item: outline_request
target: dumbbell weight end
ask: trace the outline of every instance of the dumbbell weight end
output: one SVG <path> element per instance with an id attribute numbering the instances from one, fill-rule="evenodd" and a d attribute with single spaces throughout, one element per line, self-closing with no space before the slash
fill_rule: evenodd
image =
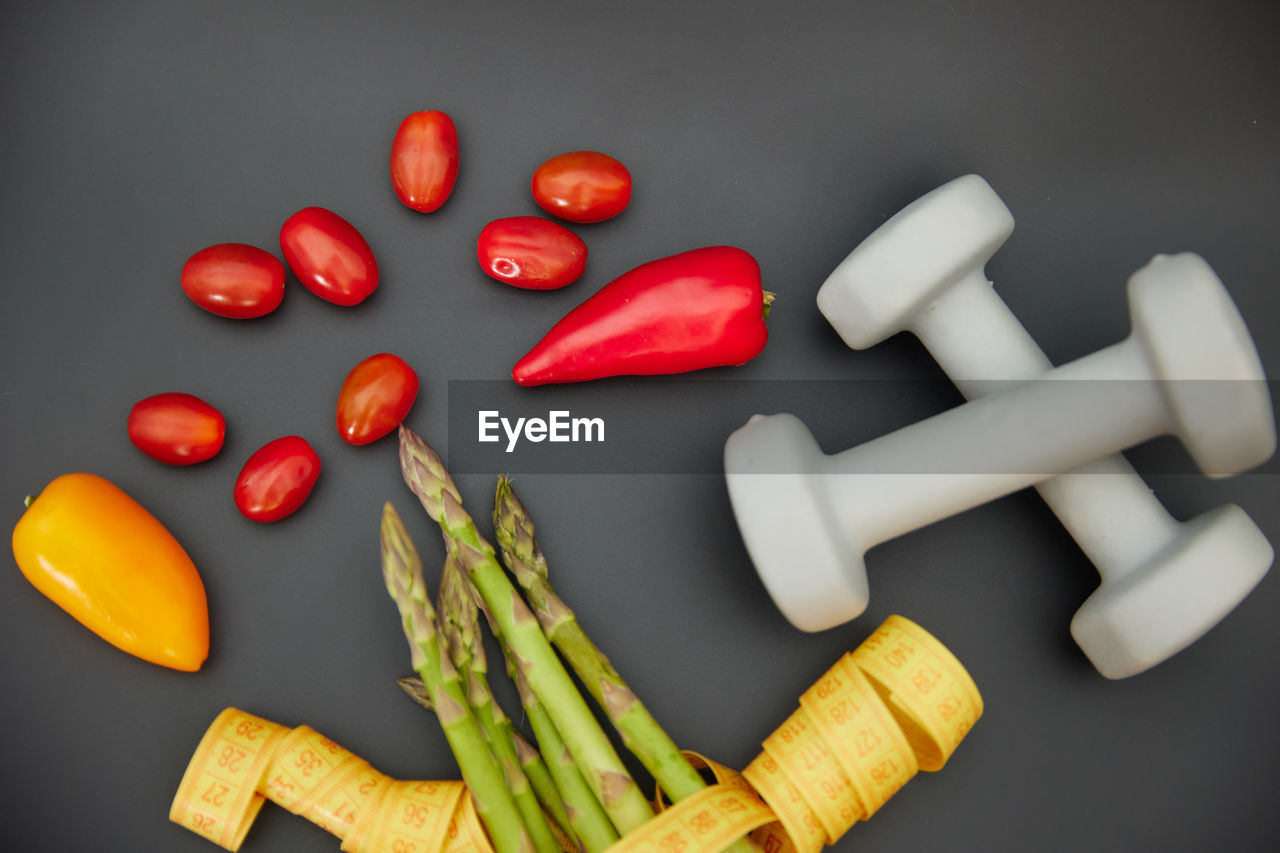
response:
<path id="1" fill-rule="evenodd" d="M 1126 678 L 1151 668 L 1198 640 L 1243 600 L 1269 571 L 1275 551 L 1258 527 L 1240 507 L 1230 504 L 1205 513 L 1183 524 L 1179 536 L 1140 566 L 1101 585 L 1078 610 L 1071 623 L 1072 636 L 1100 673 L 1111 679 Z"/>
<path id="2" fill-rule="evenodd" d="M 870 595 L 862 553 L 848 547 L 839 522 L 830 516 L 830 502 L 820 490 L 816 464 L 825 458 L 807 428 L 792 414 L 754 415 L 747 424 L 729 436 L 724 453 L 727 489 L 741 535 L 760 577 L 777 607 L 794 626 L 809 633 L 824 630 L 854 619 L 864 611 Z"/>

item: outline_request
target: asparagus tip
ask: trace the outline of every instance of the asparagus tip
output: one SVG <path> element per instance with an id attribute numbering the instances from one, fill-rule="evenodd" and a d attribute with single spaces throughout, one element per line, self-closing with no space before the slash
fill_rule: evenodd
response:
<path id="1" fill-rule="evenodd" d="M 442 510 L 440 500 L 442 495 L 449 494 L 460 504 L 461 496 L 439 456 L 422 438 L 402 424 L 399 428 L 399 459 L 402 475 L 406 483 L 418 498 L 429 515 L 438 522 Z"/>
<path id="2" fill-rule="evenodd" d="M 510 478 L 503 475 L 499 479 L 495 494 L 494 523 L 495 536 L 505 562 L 511 570 L 520 586 L 525 589 L 539 577 L 545 579 L 548 575 L 547 562 L 538 544 L 532 519 L 527 509 L 510 485 Z"/>

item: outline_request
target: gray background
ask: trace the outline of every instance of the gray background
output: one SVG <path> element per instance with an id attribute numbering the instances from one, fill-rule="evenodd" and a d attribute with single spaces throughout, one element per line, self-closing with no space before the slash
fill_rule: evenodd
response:
<path id="1" fill-rule="evenodd" d="M 916 341 L 899 337 L 863 354 L 847 351 L 812 303 L 825 274 L 886 217 L 938 183 L 971 171 L 987 177 L 1019 219 L 1015 235 L 987 268 L 1007 301 L 1055 362 L 1074 359 L 1127 334 L 1123 281 L 1156 252 L 1194 250 L 1208 258 L 1239 302 L 1270 375 L 1278 375 L 1275 221 L 1280 211 L 1279 9 L 1271 2 L 1003 2 L 996 0 L 732 3 L 7 3 L 0 14 L 0 334 L 3 520 L 16 523 L 24 497 L 65 471 L 90 470 L 116 481 L 169 525 L 201 568 L 210 599 L 213 650 L 199 675 L 174 673 L 116 652 L 34 592 L 13 565 L 0 575 L 0 751 L 7 850 L 214 850 L 165 816 L 181 773 L 204 728 L 229 704 L 289 725 L 308 723 L 398 778 L 457 778 L 438 728 L 394 687 L 409 658 L 377 568 L 376 525 L 384 499 L 399 506 L 435 570 L 435 535 L 399 481 L 392 442 L 346 447 L 331 424 L 338 385 L 357 360 L 387 349 L 409 360 L 424 382 L 409 425 L 444 446 L 448 380 L 499 379 L 553 321 L 604 282 L 647 259 L 725 242 L 754 253 L 777 300 L 767 350 L 745 368 L 707 373 L 718 380 L 888 379 L 809 418 L 829 452 L 900 426 L 892 398 L 941 375 Z M 943 773 L 922 776 L 837 846 L 845 850 L 1277 850 L 1277 582 L 1273 576 L 1203 641 L 1153 671 L 1119 683 L 1100 678 L 1068 637 L 1068 619 L 1096 584 L 1096 573 L 1034 494 L 1018 494 L 882 546 L 871 553 L 872 607 L 857 622 L 813 636 L 790 628 L 768 600 L 742 548 L 719 476 L 603 474 L 520 478 L 562 593 L 678 742 L 742 767 L 816 677 L 894 611 L 916 620 L 954 649 L 984 693 L 988 711 Z M 291 280 L 283 307 L 261 321 L 228 322 L 194 308 L 177 287 L 182 261 L 207 244 L 238 240 L 276 251 L 279 223 L 308 204 L 332 207 L 366 235 L 382 267 L 381 289 L 356 310 L 326 304 Z M 527 177 L 545 157 L 582 147 L 609 151 L 634 173 L 635 199 L 617 220 L 578 229 L 592 251 L 586 278 L 560 293 L 522 293 L 484 278 L 473 259 L 474 237 L 490 218 L 534 212 Z M 389 141 L 404 114 L 429 107 L 450 112 L 461 133 L 463 172 L 447 206 L 427 217 L 399 205 L 386 177 Z M 170 389 L 198 394 L 222 409 L 230 425 L 223 454 L 196 469 L 165 468 L 128 444 L 124 417 L 136 399 Z M 307 436 L 325 461 L 319 486 L 300 513 L 274 526 L 240 518 L 230 495 L 240 464 L 262 443 L 290 432 Z M 1159 441 L 1132 454 L 1170 510 L 1183 519 L 1229 500 L 1243 504 L 1274 542 L 1280 537 L 1275 468 L 1216 483 L 1159 461 L 1182 451 Z M 249 853 L 338 849 L 336 838 L 269 805 L 242 848 Z M 459 478 L 473 512 L 488 513 L 493 477 Z M 911 402 L 923 416 L 956 403 L 938 382 Z M 722 443 L 687 421 L 670 440 Z M 660 412 L 664 383 L 635 384 Z"/>

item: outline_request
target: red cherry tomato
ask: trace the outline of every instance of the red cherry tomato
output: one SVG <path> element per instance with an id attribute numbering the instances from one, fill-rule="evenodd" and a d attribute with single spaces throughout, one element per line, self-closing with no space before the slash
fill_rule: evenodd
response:
<path id="1" fill-rule="evenodd" d="M 390 170 L 393 187 L 400 201 L 410 208 L 424 213 L 436 210 L 447 200 L 454 186 L 459 168 L 459 147 L 455 125 L 449 116 L 440 110 L 414 112 L 403 120 L 392 142 L 390 161 Z"/>
<path id="2" fill-rule="evenodd" d="M 185 262 L 181 272 L 181 285 L 184 292 L 196 305 L 220 316 L 237 319 L 257 318 L 269 313 L 280 305 L 284 294 L 285 274 L 284 265 L 273 255 L 254 246 L 236 243 L 212 245 L 194 254 Z"/>
<path id="3" fill-rule="evenodd" d="M 274 522 L 296 512 L 309 496 L 320 474 L 321 464 L 319 457 L 306 440 L 299 436 L 285 436 L 268 443 L 251 455 L 238 476 L 234 489 L 234 500 L 241 513 L 251 520 L 262 522 Z"/>
<path id="4" fill-rule="evenodd" d="M 525 289 L 547 290 L 563 287 L 577 280 L 583 273 L 587 259 L 587 246 L 583 240 L 567 228 L 544 218 L 529 216 L 517 216 L 495 220 L 484 227 L 477 240 L 477 257 L 484 272 L 495 279 Z"/>
<path id="5" fill-rule="evenodd" d="M 356 228 L 335 213 L 321 207 L 308 207 L 297 212 L 284 223 L 280 232 L 280 242 L 283 255 L 293 273 L 306 288 L 319 297 L 342 306 L 352 306 L 364 300 L 376 289 L 379 280 L 377 263 L 369 246 Z"/>
<path id="6" fill-rule="evenodd" d="M 419 387 L 419 380 L 413 369 L 399 357 L 389 353 L 382 353 L 367 358 L 351 370 L 340 389 L 336 412 L 336 423 L 339 434 L 348 444 L 361 445 L 370 443 L 388 434 L 402 422 L 414 403 Z"/>
<path id="7" fill-rule="evenodd" d="M 534 199 L 546 211 L 560 218 L 577 223 L 589 223 L 602 221 L 617 215 L 625 209 L 631 198 L 632 180 L 629 172 L 623 164 L 609 155 L 592 151 L 577 151 L 559 155 L 543 163 L 534 173 L 531 186 Z"/>
<path id="8" fill-rule="evenodd" d="M 127 419 L 127 432 L 130 439 L 139 449 L 156 460 L 173 465 L 189 465 L 205 461 L 216 455 L 222 448 L 225 436 L 225 419 L 217 409 L 196 396 L 183 393 L 161 393 L 141 400 L 132 407 Z"/>

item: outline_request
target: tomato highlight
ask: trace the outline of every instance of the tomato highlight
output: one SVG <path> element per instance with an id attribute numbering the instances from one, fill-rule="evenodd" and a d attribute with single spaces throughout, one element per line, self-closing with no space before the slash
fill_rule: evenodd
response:
<path id="1" fill-rule="evenodd" d="M 567 228 L 544 218 L 532 216 L 518 216 L 494 220 L 485 226 L 477 239 L 477 257 L 483 271 L 492 278 L 523 289 L 546 290 L 564 287 L 580 278 L 585 269 L 588 254 L 585 242 Z"/>
<path id="2" fill-rule="evenodd" d="M 293 514 L 306 502 L 320 474 L 321 464 L 319 456 L 304 438 L 295 435 L 281 437 L 266 444 L 249 457 L 237 478 L 234 489 L 234 500 L 242 515 L 251 520 L 261 522 L 274 522 Z"/>
<path id="3" fill-rule="evenodd" d="M 365 445 L 385 436 L 398 427 L 412 407 L 419 389 L 419 381 L 416 372 L 399 357 L 389 353 L 381 353 L 363 360 L 352 369 L 341 386 L 336 409 L 336 426 L 342 439 L 352 445 Z"/>
<path id="4" fill-rule="evenodd" d="M 624 164 L 609 155 L 593 151 L 576 151 L 562 154 L 547 160 L 534 171 L 530 189 L 537 204 L 549 213 L 559 218 L 577 223 L 591 223 L 603 221 L 618 215 L 629 205 L 632 192 L 632 178 Z"/>
<path id="5" fill-rule="evenodd" d="M 122 650 L 147 661 L 181 671 L 196 672 L 207 658 L 209 647 L 209 624 L 205 589 L 197 569 L 178 541 L 157 519 L 116 485 L 97 475 L 75 472 L 57 477 L 29 505 L 13 530 L 12 549 L 20 570 L 36 589 L 90 630 Z"/>
<path id="6" fill-rule="evenodd" d="M 192 255 L 183 265 L 180 281 L 183 291 L 196 305 L 218 316 L 235 319 L 252 319 L 271 313 L 281 304 L 284 295 L 285 271 L 283 263 L 273 255 L 255 246 L 237 243 L 225 243 L 209 246 Z"/>
<path id="7" fill-rule="evenodd" d="M 203 462 L 217 455 L 223 446 L 226 429 L 225 417 L 217 409 L 200 398 L 190 394 L 171 392 L 153 395 L 137 402 L 131 409 L 126 422 L 127 434 L 132 443 L 148 456 L 166 464 L 182 466 Z"/>
<path id="8" fill-rule="evenodd" d="M 374 292 L 379 282 L 379 272 L 375 257 L 367 242 L 355 227 L 332 211 L 319 207 L 309 207 L 298 211 L 286 220 L 280 231 L 280 245 L 286 262 L 300 282 L 310 291 L 321 298 L 348 308 L 361 302 Z"/>
<path id="9" fill-rule="evenodd" d="M 390 160 L 390 173 L 394 191 L 401 202 L 412 209 L 426 213 L 435 211 L 444 204 L 452 192 L 459 170 L 459 148 L 456 128 L 451 118 L 446 113 L 436 110 L 412 112 L 401 123 L 392 142 Z"/>

